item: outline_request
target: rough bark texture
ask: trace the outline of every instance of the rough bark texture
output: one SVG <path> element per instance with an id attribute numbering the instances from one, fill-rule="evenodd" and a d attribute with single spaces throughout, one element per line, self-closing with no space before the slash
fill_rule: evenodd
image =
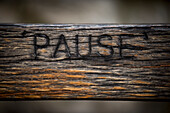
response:
<path id="1" fill-rule="evenodd" d="M 1 24 L 0 27 L 0 99 L 78 99 L 96 99 L 127 100 L 170 100 L 170 24 L 156 24 L 134 25 L 122 25 L 104 24 L 92 25 L 86 24 L 82 25 L 72 24 L 48 24 L 44 25 L 40 24 L 31 24 L 27 25 L 23 24 Z M 47 40 L 45 37 L 49 37 L 49 44 Z M 91 43 L 91 54 L 89 48 Z M 61 37 L 65 37 L 65 41 Z M 75 40 L 77 36 L 79 40 Z M 112 52 L 110 48 L 114 49 Z M 90 38 L 91 36 L 91 40 L 89 44 Z M 103 36 L 103 38 L 98 38 Z"/>

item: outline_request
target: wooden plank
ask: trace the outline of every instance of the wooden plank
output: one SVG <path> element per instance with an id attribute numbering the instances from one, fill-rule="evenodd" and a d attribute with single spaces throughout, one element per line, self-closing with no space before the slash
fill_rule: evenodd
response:
<path id="1" fill-rule="evenodd" d="M 15 100 L 22 99 L 97 99 L 120 100 L 170 100 L 170 24 L 128 24 L 124 25 L 108 24 L 44 24 L 0 24 L 0 100 L 17 99 Z"/>

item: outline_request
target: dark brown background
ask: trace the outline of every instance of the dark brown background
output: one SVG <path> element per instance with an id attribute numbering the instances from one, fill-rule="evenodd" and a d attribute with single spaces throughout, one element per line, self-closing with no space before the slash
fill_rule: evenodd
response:
<path id="1" fill-rule="evenodd" d="M 0 23 L 170 23 L 170 12 L 169 14 L 170 6 L 170 0 L 0 0 Z M 50 113 L 63 112 L 69 112 L 78 113 L 83 112 L 98 113 L 103 112 L 130 113 L 134 112 L 139 113 L 170 113 L 170 102 L 158 102 L 120 101 L 70 101 L 49 101 L 0 101 L 0 113 L 27 113 L 42 112 L 40 113 L 46 112 Z"/>

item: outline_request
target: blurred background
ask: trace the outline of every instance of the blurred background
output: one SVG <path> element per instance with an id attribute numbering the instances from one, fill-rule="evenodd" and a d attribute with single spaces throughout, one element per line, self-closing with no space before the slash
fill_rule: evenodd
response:
<path id="1" fill-rule="evenodd" d="M 3 23 L 169 23 L 170 21 L 170 0 L 0 0 L 0 22 Z"/>
<path id="2" fill-rule="evenodd" d="M 170 23 L 170 0 L 0 0 L 0 23 Z M 97 101 L 93 100 L 91 101 L 79 100 L 75 101 L 71 100 L 67 101 L 55 100 L 50 100 L 48 101 L 0 101 L 0 113 L 67 113 L 128 113 L 170 113 L 170 102 L 158 102 L 128 101 Z"/>

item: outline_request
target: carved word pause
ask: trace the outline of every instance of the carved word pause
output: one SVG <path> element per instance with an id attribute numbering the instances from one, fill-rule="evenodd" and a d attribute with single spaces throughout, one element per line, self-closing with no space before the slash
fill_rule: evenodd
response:
<path id="1" fill-rule="evenodd" d="M 88 45 L 87 49 L 85 50 L 89 52 L 85 52 L 87 53 L 82 55 L 80 52 L 81 50 L 80 38 L 79 35 L 75 35 L 74 40 L 74 44 L 71 45 L 73 46 L 69 46 L 67 37 L 62 34 L 56 39 L 58 39 L 57 44 L 56 42 L 55 47 L 51 53 L 52 58 L 55 58 L 59 57 L 56 55 L 59 54 L 61 51 L 58 49 L 61 49 L 63 45 L 65 49 L 65 50 L 62 51 L 68 58 L 75 57 L 81 58 L 82 57 L 93 57 L 97 56 L 102 57 L 113 57 L 114 53 L 115 53 L 114 50 L 115 46 L 110 45 L 102 42 L 103 39 L 107 41 L 112 42 L 113 40 L 112 36 L 107 34 L 105 34 L 98 36 L 95 43 L 96 43 L 96 46 L 101 47 L 108 51 L 108 54 L 103 54 L 101 50 L 96 51 L 95 55 L 96 56 L 92 55 L 93 49 L 92 40 L 93 36 L 91 35 L 89 35 L 85 38 L 89 40 L 86 42 Z M 37 59 L 39 54 L 37 54 L 37 52 L 39 49 L 43 49 L 45 48 L 47 49 L 50 45 L 50 41 L 51 41 L 49 37 L 45 34 L 36 34 L 35 33 L 33 42 L 34 48 L 34 59 Z M 118 37 L 116 45 L 117 45 L 116 48 L 118 48 L 119 54 L 118 52 L 120 58 L 121 57 L 123 56 L 122 49 L 126 49 L 122 44 L 123 39 L 121 35 Z M 43 38 L 44 39 L 44 43 L 43 44 L 39 44 L 38 41 L 39 38 Z M 148 34 L 144 33 L 144 39 L 148 39 L 147 35 Z M 70 50 L 74 48 L 74 52 L 73 52 Z M 72 54 L 73 53 L 75 54 Z"/>

